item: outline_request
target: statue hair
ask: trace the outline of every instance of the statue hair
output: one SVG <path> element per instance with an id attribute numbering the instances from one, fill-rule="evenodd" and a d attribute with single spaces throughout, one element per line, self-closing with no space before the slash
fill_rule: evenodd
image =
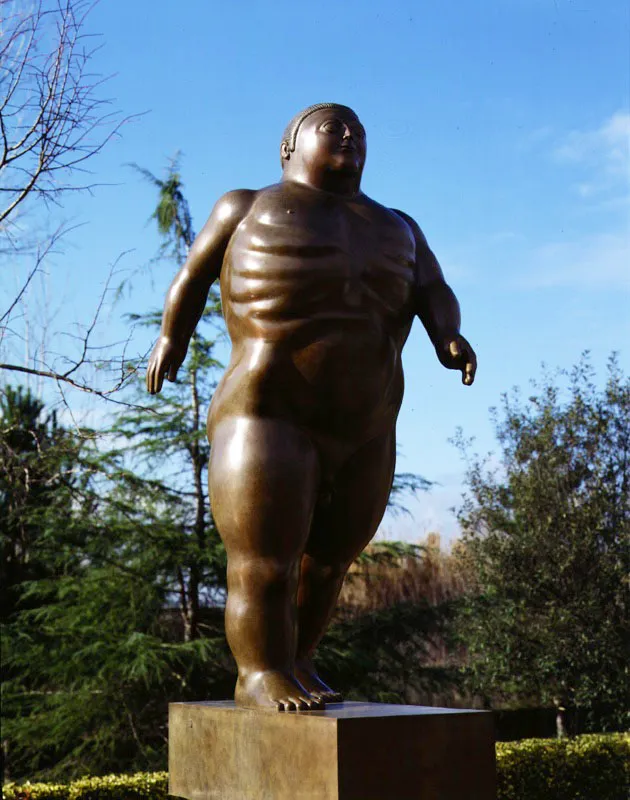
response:
<path id="1" fill-rule="evenodd" d="M 281 142 L 287 142 L 290 153 L 295 151 L 297 135 L 299 128 L 302 123 L 308 116 L 317 111 L 325 109 L 334 109 L 351 114 L 358 119 L 356 113 L 350 108 L 344 105 L 335 103 L 317 103 L 306 108 L 293 117 L 285 129 Z"/>

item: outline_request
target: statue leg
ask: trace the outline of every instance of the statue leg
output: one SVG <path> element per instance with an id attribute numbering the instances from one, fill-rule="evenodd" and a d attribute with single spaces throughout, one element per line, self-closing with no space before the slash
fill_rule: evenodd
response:
<path id="1" fill-rule="evenodd" d="M 228 595 L 225 618 L 227 638 L 238 667 L 238 679 L 235 694 L 237 704 L 247 707 L 266 707 L 283 711 L 304 710 L 323 706 L 295 679 L 294 670 L 297 639 L 296 602 L 300 560 L 309 534 L 319 479 L 319 464 L 316 450 L 307 435 L 289 423 L 265 418 L 239 417 L 222 420 L 214 430 L 209 468 L 210 495 L 214 517 L 226 548 L 228 559 Z"/>
<path id="2" fill-rule="evenodd" d="M 296 676 L 311 693 L 324 701 L 339 702 L 343 697 L 326 685 L 317 674 L 312 659 L 314 651 L 330 620 L 346 573 L 352 562 L 374 536 L 386 508 L 393 478 L 395 463 L 395 430 L 364 445 L 344 466 L 335 478 L 330 498 L 320 502 L 316 508 L 312 529 L 302 560 L 298 598 L 298 645 L 296 663 Z"/>

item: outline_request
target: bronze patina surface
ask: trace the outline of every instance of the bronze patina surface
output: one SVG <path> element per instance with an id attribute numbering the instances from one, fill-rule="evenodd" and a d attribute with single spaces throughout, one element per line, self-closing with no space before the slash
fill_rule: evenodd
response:
<path id="1" fill-rule="evenodd" d="M 422 321 L 442 365 L 462 372 L 463 384 L 471 385 L 477 368 L 474 350 L 460 334 L 460 307 L 417 223 L 404 213 L 384 207 L 361 192 L 360 183 L 366 155 L 366 134 L 355 112 L 344 106 L 322 103 L 304 110 L 289 124 L 281 144 L 282 180 L 261 190 L 235 190 L 221 197 L 168 291 L 160 336 L 148 363 L 147 384 L 150 393 L 160 392 L 164 377 L 174 381 L 214 280 L 220 279 L 223 310 L 232 345 L 231 360 L 212 400 L 207 431 L 212 445 L 208 476 L 213 514 L 228 554 L 227 638 L 239 668 L 235 699 L 240 706 L 290 711 L 320 708 L 342 698 L 315 673 L 312 656 L 331 616 L 347 567 L 375 534 L 386 507 L 395 467 L 395 424 L 403 394 L 401 352 L 415 316 Z"/>
<path id="2" fill-rule="evenodd" d="M 492 714 L 486 712 L 380 704 L 347 703 L 327 706 L 326 710 L 288 715 L 250 711 L 227 703 L 174 703 L 169 705 L 169 793 L 193 800 L 417 800 L 496 800 L 495 763 Z"/>

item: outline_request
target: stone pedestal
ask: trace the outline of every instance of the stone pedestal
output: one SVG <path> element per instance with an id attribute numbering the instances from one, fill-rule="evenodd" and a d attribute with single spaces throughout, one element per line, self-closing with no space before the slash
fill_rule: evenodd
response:
<path id="1" fill-rule="evenodd" d="M 494 739 L 491 715 L 486 712 L 413 706 L 353 703 L 333 704 L 319 712 L 284 713 L 242 710 L 230 702 L 172 703 L 169 708 L 169 794 L 195 800 L 496 800 Z"/>

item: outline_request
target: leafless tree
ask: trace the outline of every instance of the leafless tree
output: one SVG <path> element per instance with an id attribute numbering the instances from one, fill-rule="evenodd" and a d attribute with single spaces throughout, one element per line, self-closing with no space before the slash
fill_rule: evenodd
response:
<path id="1" fill-rule="evenodd" d="M 90 62 L 98 46 L 84 30 L 85 19 L 92 6 L 78 0 L 58 0 L 51 4 L 38 0 L 25 10 L 24 4 L 4 1 L 2 5 L 4 21 L 0 46 L 0 85 L 3 89 L 0 104 L 0 168 L 2 172 L 0 224 L 5 225 L 19 206 L 29 198 L 37 198 L 55 202 L 64 192 L 89 189 L 92 185 L 84 180 L 83 168 L 86 161 L 100 151 L 118 131 L 122 122 L 116 113 L 108 110 L 110 102 L 100 96 L 103 79 L 90 73 Z M 77 172 L 83 180 L 77 182 Z"/>
<path id="2" fill-rule="evenodd" d="M 77 0 L 0 0 L 0 230 L 0 254 L 15 266 L 19 257 L 26 264 L 13 294 L 9 293 L 6 308 L 0 308 L 0 346 L 5 345 L 3 362 L 15 360 L 6 356 L 6 340 L 22 335 L 11 325 L 24 314 L 24 299 L 68 229 L 63 225 L 40 236 L 33 234 L 33 224 L 22 225 L 25 216 L 40 217 L 42 207 L 48 211 L 53 204 L 59 206 L 67 193 L 94 189 L 85 163 L 101 151 L 127 120 L 111 109 L 110 101 L 103 97 L 103 78 L 91 72 L 91 61 L 99 46 L 98 39 L 86 32 L 85 21 L 94 3 Z M 47 378 L 106 397 L 121 388 L 130 374 L 123 347 L 116 358 L 107 362 L 109 379 L 105 388 L 95 385 L 93 371 L 85 368 L 98 363 L 101 369 L 105 363 L 102 352 L 96 357 L 90 339 L 111 289 L 111 281 L 117 272 L 114 266 L 101 296 L 96 303 L 95 316 L 81 328 L 74 358 L 60 357 L 66 363 L 59 369 L 60 354 L 42 353 L 29 363 L 0 363 L 0 369 Z"/>

